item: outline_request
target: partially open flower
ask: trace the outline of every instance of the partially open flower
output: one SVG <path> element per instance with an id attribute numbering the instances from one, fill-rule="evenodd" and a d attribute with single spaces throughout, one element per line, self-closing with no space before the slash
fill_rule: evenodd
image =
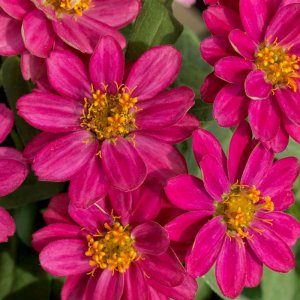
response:
<path id="1" fill-rule="evenodd" d="M 190 175 L 180 175 L 170 180 L 165 188 L 168 198 L 173 204 L 187 212 L 177 217 L 166 225 L 171 240 L 184 246 L 188 245 L 186 258 L 187 270 L 195 276 L 203 276 L 216 262 L 216 276 L 219 287 L 224 295 L 233 298 L 237 297 L 244 287 L 253 287 L 259 284 L 262 276 L 263 264 L 276 272 L 289 272 L 295 265 L 295 259 L 290 247 L 294 245 L 300 235 L 300 225 L 296 219 L 281 211 L 288 208 L 294 201 L 292 190 L 293 184 L 299 174 L 299 165 L 297 159 L 293 157 L 284 158 L 273 163 L 274 153 L 266 149 L 262 144 L 252 140 L 252 133 L 247 123 L 242 123 L 235 132 L 231 141 L 228 161 L 219 143 L 212 134 L 205 130 L 198 130 L 193 135 L 193 148 L 196 160 L 203 173 L 203 181 Z"/>

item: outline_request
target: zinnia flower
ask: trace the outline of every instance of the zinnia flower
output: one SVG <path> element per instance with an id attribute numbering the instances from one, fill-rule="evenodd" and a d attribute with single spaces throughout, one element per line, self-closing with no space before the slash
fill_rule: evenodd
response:
<path id="1" fill-rule="evenodd" d="M 213 113 L 219 125 L 225 127 L 236 126 L 248 116 L 250 124 L 255 136 L 277 152 L 283 151 L 287 145 L 289 135 L 300 143 L 300 114 L 298 102 L 300 95 L 300 49 L 300 24 L 298 20 L 300 16 L 300 4 L 292 1 L 267 1 L 263 3 L 260 1 L 240 0 L 240 18 L 235 11 L 219 6 L 218 18 L 208 20 L 209 28 L 214 36 L 203 42 L 201 48 L 203 57 L 214 66 L 214 74 L 218 79 L 212 75 L 208 77 L 202 89 L 203 98 L 214 103 Z M 214 89 L 215 100 L 208 93 Z M 216 12 L 217 7 L 209 7 Z"/>
<path id="2" fill-rule="evenodd" d="M 62 291 L 62 300 L 77 299 L 102 299 L 113 300 L 122 299 L 126 300 L 139 299 L 194 299 L 197 288 L 197 282 L 189 276 L 170 247 L 168 235 L 164 228 L 152 220 L 159 211 L 161 187 L 150 180 L 140 188 L 132 193 L 124 193 L 116 191 L 112 191 L 108 200 L 112 202 L 112 207 L 122 214 L 115 218 L 103 208 L 103 203 L 99 202 L 87 209 L 80 209 L 71 205 L 68 212 L 68 196 L 64 194 L 59 195 L 52 200 L 44 216 L 46 221 L 49 225 L 33 234 L 33 246 L 40 252 L 40 261 L 43 268 L 54 276 L 68 276 Z"/>
<path id="3" fill-rule="evenodd" d="M 133 190 L 140 186 L 149 172 L 162 180 L 178 174 L 186 172 L 186 165 L 182 155 L 171 145 L 187 138 L 198 125 L 198 121 L 186 113 L 194 103 L 194 94 L 190 88 L 180 87 L 164 91 L 174 80 L 179 71 L 181 59 L 179 51 L 170 46 L 159 46 L 148 51 L 131 66 L 128 76 L 124 78 L 124 55 L 119 45 L 112 37 L 104 37 L 100 41 L 90 61 L 88 72 L 80 59 L 73 54 L 65 51 L 52 52 L 47 62 L 49 80 L 55 92 L 36 91 L 19 99 L 17 105 L 20 115 L 30 124 L 48 133 L 35 138 L 24 153 L 34 158 L 32 167 L 40 180 L 59 181 L 71 180 L 70 192 L 71 198 L 90 202 L 81 204 L 87 206 L 93 203 L 99 197 L 105 195 L 108 183 L 123 191 Z"/>
<path id="4" fill-rule="evenodd" d="M 0 22 L 1 26 L 0 35 L 0 55 L 8 56 L 22 54 L 22 60 L 21 64 L 23 73 L 27 78 L 31 72 L 36 78 L 36 73 L 39 73 L 42 60 L 39 58 L 45 58 L 49 55 L 58 39 L 62 40 L 68 45 L 84 53 L 92 53 L 100 37 L 106 35 L 113 36 L 124 48 L 126 43 L 125 38 L 116 30 L 125 26 L 133 21 L 138 14 L 141 6 L 141 0 L 32 0 L 0 0 Z"/>
<path id="5" fill-rule="evenodd" d="M 216 267 L 216 278 L 223 295 L 233 298 L 237 297 L 244 287 L 253 287 L 259 285 L 263 271 L 263 264 L 276 272 L 287 272 L 295 267 L 295 259 L 290 247 L 294 245 L 300 235 L 300 224 L 292 217 L 282 211 L 288 208 L 294 201 L 292 190 L 293 184 L 299 174 L 299 165 L 297 159 L 293 157 L 284 158 L 273 163 L 274 153 L 266 149 L 262 144 L 252 140 L 252 134 L 248 123 L 242 123 L 233 135 L 230 145 L 228 161 L 219 143 L 212 134 L 205 130 L 195 131 L 193 135 L 193 149 L 195 157 L 203 175 L 203 181 L 191 175 L 180 175 L 170 180 L 165 189 L 167 196 L 173 204 L 187 212 L 165 225 L 171 240 L 185 245 L 189 242 L 190 248 L 186 257 L 186 264 L 188 272 L 195 276 L 203 276 L 215 263 Z"/>
<path id="6" fill-rule="evenodd" d="M 0 147 L 0 197 L 4 196 L 12 192 L 20 186 L 26 177 L 28 173 L 28 167 L 26 161 L 20 152 L 15 149 L 6 147 Z M 14 121 L 12 112 L 3 104 L 0 104 L 0 143 L 2 143 L 6 138 L 13 126 Z M 7 211 L 0 207 L 0 242 L 4 242 L 7 241 L 8 237 L 13 235 L 15 231 L 15 226 L 14 222 L 12 218 Z"/>

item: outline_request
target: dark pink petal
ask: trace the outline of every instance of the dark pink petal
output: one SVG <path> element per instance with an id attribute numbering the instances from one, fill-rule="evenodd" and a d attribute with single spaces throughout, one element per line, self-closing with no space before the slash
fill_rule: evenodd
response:
<path id="1" fill-rule="evenodd" d="M 200 210 L 202 211 L 190 211 L 182 214 L 175 218 L 171 221 L 165 225 L 167 231 L 171 240 L 173 241 L 187 243 L 192 244 L 195 237 L 203 225 L 207 222 L 210 217 L 215 213 L 211 211 L 206 211 Z"/>
<path id="2" fill-rule="evenodd" d="M 36 9 L 26 15 L 23 21 L 22 28 L 22 34 L 24 43 L 27 49 L 32 54 L 39 57 L 47 58 L 49 54 L 53 48 L 55 35 L 50 22 L 46 17 L 44 13 Z"/>
<path id="3" fill-rule="evenodd" d="M 158 95 L 151 99 L 141 102 L 137 104 L 138 110 L 136 114 L 136 124 L 139 130 L 149 129 L 164 128 L 173 125 L 181 119 L 194 104 L 194 92 L 190 88 L 186 87 L 176 87 L 178 88 L 171 89 Z"/>
<path id="4" fill-rule="evenodd" d="M 200 51 L 203 59 L 210 64 L 213 65 L 220 59 L 227 56 L 231 56 L 235 54 L 235 53 L 228 40 L 226 37 L 216 36 L 212 36 L 207 38 L 200 43 Z"/>
<path id="5" fill-rule="evenodd" d="M 85 274 L 79 274 L 81 275 L 76 275 L 68 276 L 63 286 L 61 293 L 61 299 L 64 300 L 69 300 L 84 299 L 84 295 L 88 281 L 91 278 Z"/>
<path id="6" fill-rule="evenodd" d="M 216 97 L 219 92 L 226 84 L 226 82 L 217 77 L 216 77 L 214 73 L 210 73 L 205 79 L 203 84 L 200 89 L 201 98 L 204 102 L 209 103 L 213 103 Z"/>
<path id="7" fill-rule="evenodd" d="M 291 206 L 294 202 L 294 196 L 293 192 L 289 191 L 282 191 L 282 192 L 272 198 L 272 202 L 274 203 L 275 210 L 279 210 L 281 211 L 285 210 Z"/>
<path id="8" fill-rule="evenodd" d="M 230 31 L 237 28 L 242 28 L 242 27 L 239 15 L 233 10 L 227 7 L 223 6 L 211 6 L 206 10 L 205 10 L 203 14 L 203 18 L 211 34 L 219 36 L 227 36 Z"/>
<path id="9" fill-rule="evenodd" d="M 52 198 L 47 208 L 43 214 L 44 219 L 47 224 L 60 223 L 64 223 L 71 224 L 75 222 L 71 219 L 71 218 L 68 212 L 68 208 L 70 200 L 68 194 L 69 193 L 61 193 Z"/>
<path id="10" fill-rule="evenodd" d="M 159 128 L 159 130 L 151 129 L 153 130 L 143 130 L 143 134 L 150 136 L 154 138 L 170 144 L 175 144 L 183 141 L 189 137 L 192 133 L 195 130 L 199 128 L 199 122 L 197 118 L 192 115 L 188 114 L 184 114 L 186 115 L 173 125 L 169 127 L 163 128 Z"/>
<path id="11" fill-rule="evenodd" d="M 289 135 L 298 143 L 300 143 L 300 125 L 298 125 L 293 122 L 286 117 L 284 119 L 284 126 Z"/>
<path id="12" fill-rule="evenodd" d="M 277 272 L 287 272 L 295 267 L 295 259 L 293 254 L 289 247 L 278 235 L 273 232 L 269 230 L 265 230 L 263 225 L 261 221 L 256 220 L 256 221 L 252 223 L 252 227 L 264 231 L 259 233 L 253 229 L 249 229 L 249 233 L 253 236 L 249 242 L 249 245 L 260 260 L 269 268 Z"/>
<path id="13" fill-rule="evenodd" d="M 139 264 L 132 263 L 129 269 L 125 272 L 124 277 L 124 284 L 123 298 L 126 299 L 134 300 L 149 299 L 148 296 L 148 288 L 146 284 L 146 278 L 142 271 L 138 265 Z"/>
<path id="14" fill-rule="evenodd" d="M 262 71 L 258 70 L 253 70 L 255 71 L 250 72 L 247 77 L 245 83 L 245 91 L 247 96 L 253 100 L 260 100 L 265 99 L 269 97 L 272 91 L 273 86 L 266 78 L 266 73 Z"/>
<path id="15" fill-rule="evenodd" d="M 84 299 L 95 300 L 99 300 L 99 295 L 103 299 L 109 299 L 120 300 L 122 296 L 124 288 L 124 273 L 116 272 L 112 273 L 109 269 L 105 269 L 101 273 L 90 279 L 86 289 L 85 295 Z"/>
<path id="16" fill-rule="evenodd" d="M 97 20 L 98 18 L 102 22 L 112 27 L 117 28 L 123 27 L 128 24 L 132 22 L 137 16 L 140 10 L 141 6 L 141 0 L 109 0 L 111 1 L 94 0 L 93 4 L 93 8 L 85 11 L 84 15 L 89 16 L 89 17 Z"/>
<path id="17" fill-rule="evenodd" d="M 33 162 L 32 167 L 36 174 L 40 180 L 57 181 L 65 181 L 70 179 L 77 172 L 81 169 L 83 165 L 89 161 L 97 152 L 98 142 L 94 141 L 92 137 L 88 131 L 83 130 L 75 132 L 69 134 L 53 141 L 46 146 L 38 153 Z"/>
<path id="18" fill-rule="evenodd" d="M 165 187 L 165 191 L 168 198 L 175 206 L 180 208 L 184 210 L 207 210 L 213 212 L 214 210 L 213 200 L 208 193 L 207 193 L 201 180 L 195 177 L 190 175 L 184 174 L 170 179 Z"/>
<path id="19" fill-rule="evenodd" d="M 231 298 L 235 298 L 241 293 L 243 289 L 245 284 L 246 270 L 246 262 L 245 247 L 243 242 L 240 237 L 233 238 L 226 236 L 222 247 L 217 260 L 216 265 L 216 278 L 222 294 L 226 296 Z"/>
<path id="20" fill-rule="evenodd" d="M 167 231 L 156 222 L 150 221 L 151 222 L 144 223 L 139 225 L 132 230 L 131 235 L 135 241 L 134 247 L 139 253 L 143 253 L 153 255 L 158 255 L 162 254 L 166 252 L 168 248 L 170 243 Z"/>
<path id="21" fill-rule="evenodd" d="M 92 268 L 89 264 L 89 257 L 85 255 L 88 247 L 86 240 L 66 239 L 63 240 L 59 240 L 52 242 L 45 247 L 40 254 L 40 263 L 44 270 L 51 274 L 55 276 L 66 276 L 79 274 L 88 272 L 92 270 Z"/>
<path id="22" fill-rule="evenodd" d="M 109 89 L 107 90 L 114 94 L 117 90 L 116 84 L 121 85 L 123 78 L 125 61 L 123 52 L 118 42 L 109 36 L 106 36 L 101 38 L 93 53 L 92 58 L 91 56 L 89 67 L 91 79 L 93 83 L 95 88 L 103 90 L 104 86 L 102 85 L 107 85 Z"/>
<path id="23" fill-rule="evenodd" d="M 258 187 L 260 191 L 261 191 L 263 195 L 272 197 L 278 194 L 284 190 L 288 191 L 292 189 L 294 183 L 298 176 L 299 172 L 299 167 L 298 159 L 294 157 L 286 157 L 277 161 L 276 161 L 268 173 L 267 173 Z"/>
<path id="24" fill-rule="evenodd" d="M 238 29 L 235 29 L 230 32 L 229 37 L 228 37 L 231 44 L 235 51 L 241 55 L 246 59 L 253 61 L 255 58 L 255 54 L 258 48 L 258 45 L 244 32 Z"/>
<path id="25" fill-rule="evenodd" d="M 46 70 L 46 60 L 42 58 L 32 55 L 30 52 L 26 51 L 22 53 L 20 65 L 23 77 L 26 80 L 30 80 L 30 79 L 34 82 L 41 80 L 42 77 L 45 76 Z"/>
<path id="26" fill-rule="evenodd" d="M 275 155 L 272 151 L 268 151 L 262 144 L 258 144 L 253 150 L 249 157 L 242 176 L 241 181 L 242 184 L 246 184 L 250 186 L 254 185 L 259 186 L 259 185 L 266 175 L 272 166 L 272 163 Z"/>
<path id="27" fill-rule="evenodd" d="M 199 166 L 200 166 L 202 160 L 205 155 L 210 155 L 214 157 L 223 167 L 225 172 L 226 171 L 227 161 L 225 154 L 220 143 L 212 133 L 204 129 L 200 129 L 194 132 L 193 133 L 192 138 L 192 142 L 193 152 L 196 160 Z"/>
<path id="28" fill-rule="evenodd" d="M 14 148 L 8 147 L 0 147 L 0 159 L 9 159 L 17 161 L 21 163 L 26 167 L 27 165 L 27 161 L 24 157 L 22 153 L 18 150 Z"/>
<path id="29" fill-rule="evenodd" d="M 0 55 L 6 56 L 10 56 L 17 55 L 21 53 L 25 50 L 25 47 L 22 39 L 21 32 L 22 23 L 21 22 L 14 19 L 9 16 L 1 10 L 0 11 Z"/>
<path id="30" fill-rule="evenodd" d="M 235 56 L 226 56 L 228 57 L 221 58 L 215 65 L 215 75 L 220 78 L 229 83 L 242 84 L 244 81 L 246 77 L 253 68 L 253 63 L 241 57 Z"/>
<path id="31" fill-rule="evenodd" d="M 299 126 L 300 124 L 300 118 L 299 97 L 299 93 L 294 92 L 289 89 L 277 89 L 276 92 L 275 96 L 283 113 L 287 116 L 286 117 Z"/>
<path id="32" fill-rule="evenodd" d="M 164 181 L 169 178 L 180 174 L 187 173 L 186 163 L 183 157 L 179 151 L 173 146 L 166 143 L 160 141 L 154 138 L 143 135 L 137 133 L 135 136 L 136 144 L 136 148 L 139 153 L 143 159 L 146 165 L 148 173 L 152 175 L 158 179 Z"/>
<path id="33" fill-rule="evenodd" d="M 251 151 L 252 141 L 252 132 L 250 127 L 247 122 L 243 122 L 236 130 L 233 135 L 230 144 L 228 156 L 228 169 L 229 179 L 232 184 L 241 178 L 246 163 Z"/>
<path id="34" fill-rule="evenodd" d="M 55 90 L 59 93 L 64 96 L 83 101 L 84 97 L 90 97 L 90 86 L 91 82 L 88 76 L 87 70 L 84 64 L 81 59 L 70 51 L 52 51 L 50 56 L 47 60 L 47 64 L 48 76 L 49 81 Z"/>
<path id="35" fill-rule="evenodd" d="M 279 130 L 280 124 L 280 111 L 276 103 L 273 98 L 270 98 L 259 101 L 251 100 L 249 106 L 249 122 L 251 126 L 252 130 L 254 134 L 257 139 L 261 139 L 263 141 L 268 141 L 274 138 Z"/>
<path id="36" fill-rule="evenodd" d="M 0 7 L 9 15 L 15 19 L 22 20 L 25 15 L 35 8 L 31 1 L 23 0 L 8 0 L 10 1 L 4 0 L 0 0 Z"/>
<path id="37" fill-rule="evenodd" d="M 162 294 L 157 291 L 156 290 L 154 287 L 149 286 L 148 289 L 148 294 L 149 300 L 168 300 L 170 299 L 166 296 Z M 172 289 L 174 288 L 173 286 Z"/>
<path id="38" fill-rule="evenodd" d="M 244 93 L 244 89 L 242 84 L 228 84 L 222 88 L 217 95 L 215 101 L 213 109 L 213 115 L 216 120 L 220 126 L 225 127 L 229 127 L 236 126 L 240 123 L 247 117 L 249 102 L 249 100 Z"/>
<path id="39" fill-rule="evenodd" d="M 130 191 L 135 189 L 139 187 L 143 182 L 147 174 L 147 170 L 144 162 L 142 158 L 135 147 L 133 143 L 125 139 L 126 138 L 119 137 L 116 142 L 110 142 L 107 140 L 104 141 L 102 147 L 102 154 L 103 166 L 108 179 L 113 186 L 123 191 Z"/>
<path id="40" fill-rule="evenodd" d="M 187 258 L 186 264 L 187 270 L 191 275 L 198 277 L 206 274 L 215 262 L 218 256 L 224 241 L 226 230 L 226 224 L 221 222 L 221 217 L 215 217 L 205 225 L 203 227 L 199 232 L 195 240 L 190 254 Z"/>
<path id="41" fill-rule="evenodd" d="M 8 237 L 13 236 L 15 232 L 15 224 L 13 219 L 11 216 L 4 208 L 0 207 L 0 242 L 6 242 L 8 241 Z"/>
<path id="42" fill-rule="evenodd" d="M 39 252 L 46 246 L 50 243 L 56 241 L 56 240 L 73 239 L 83 239 L 84 241 L 84 235 L 83 237 L 81 229 L 80 227 L 76 225 L 68 224 L 56 223 L 58 224 L 51 224 L 35 232 L 32 237 L 32 245 L 35 250 Z"/>
<path id="43" fill-rule="evenodd" d="M 33 92 L 22 97 L 17 101 L 18 114 L 23 118 L 31 125 L 39 129 L 49 132 L 66 132 L 80 130 L 80 118 L 82 114 L 83 104 L 76 100 L 74 100 L 65 96 L 59 96 L 54 94 L 41 92 Z"/>
<path id="44" fill-rule="evenodd" d="M 1 143 L 5 140 L 7 136 L 10 132 L 13 126 L 14 122 L 14 117 L 12 111 L 5 106 L 4 104 L 0 103 L 0 143 Z"/>
<path id="45" fill-rule="evenodd" d="M 165 89 L 175 80 L 179 72 L 181 64 L 181 56 L 179 51 L 171 46 L 163 45 L 165 46 L 159 46 L 152 48 L 143 54 L 134 64 L 130 70 L 128 77 L 126 81 L 126 85 L 130 90 L 134 90 L 132 95 L 140 100 L 144 100 L 152 98 Z"/>
<path id="46" fill-rule="evenodd" d="M 261 280 L 263 273 L 263 265 L 261 262 L 254 253 L 252 249 L 250 248 L 248 243 L 245 244 L 246 264 L 246 277 L 245 286 L 248 287 L 254 287 L 258 286 Z"/>
<path id="47" fill-rule="evenodd" d="M 289 140 L 289 136 L 284 127 L 282 125 L 284 124 L 281 124 L 277 133 L 275 137 L 269 141 L 264 142 L 267 147 L 271 149 L 276 153 L 279 153 L 283 151 L 287 148 Z"/>

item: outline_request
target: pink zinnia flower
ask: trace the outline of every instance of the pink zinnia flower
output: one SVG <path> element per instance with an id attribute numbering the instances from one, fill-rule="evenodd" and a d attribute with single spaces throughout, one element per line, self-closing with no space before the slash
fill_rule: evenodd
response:
<path id="1" fill-rule="evenodd" d="M 0 147 L 0 197 L 4 196 L 12 192 L 20 186 L 26 177 L 28 173 L 28 167 L 26 161 L 20 152 L 15 149 L 6 147 Z M 14 119 L 13 114 L 4 104 L 0 104 L 0 143 L 2 143 L 6 138 L 13 126 Z M 15 226 L 14 222 L 12 218 L 7 211 L 0 207 L 0 242 L 4 242 L 7 241 L 8 237 L 13 235 L 15 231 Z"/>
<path id="2" fill-rule="evenodd" d="M 105 37 L 100 40 L 90 61 L 89 72 L 81 60 L 73 54 L 65 51 L 52 52 L 47 62 L 49 80 L 55 92 L 37 91 L 23 97 L 16 103 L 20 114 L 30 124 L 45 131 L 30 143 L 25 152 L 26 156 L 34 158 L 32 167 L 40 180 L 59 181 L 71 180 L 70 196 L 78 201 L 90 201 L 80 205 L 89 206 L 99 197 L 105 195 L 108 184 L 125 191 L 133 190 L 140 186 L 146 177 L 150 173 L 163 180 L 177 174 L 186 173 L 186 166 L 183 156 L 171 145 L 186 139 L 198 125 L 198 121 L 186 113 L 194 103 L 194 94 L 189 87 L 179 87 L 164 91 L 175 79 L 179 71 L 181 60 L 180 53 L 172 46 L 159 46 L 148 51 L 130 67 L 128 76 L 124 78 L 124 55 L 118 43 L 112 37 Z"/>
<path id="3" fill-rule="evenodd" d="M 179 216 L 165 226 L 172 240 L 185 246 L 188 242 L 190 246 L 186 259 L 187 271 L 194 276 L 203 276 L 216 262 L 216 276 L 218 284 L 223 294 L 232 298 L 237 297 L 244 287 L 253 287 L 259 285 L 263 271 L 263 264 L 276 272 L 287 272 L 295 267 L 295 259 L 290 247 L 294 245 L 300 234 L 300 224 L 292 217 L 282 212 L 290 206 L 294 201 L 292 190 L 293 184 L 299 174 L 299 165 L 297 159 L 293 157 L 284 158 L 273 163 L 274 153 L 266 149 L 262 144 L 252 140 L 252 134 L 248 123 L 242 123 L 233 135 L 230 145 L 228 161 L 223 151 L 220 144 L 212 134 L 205 130 L 195 131 L 193 135 L 193 149 L 196 160 L 203 173 L 203 181 L 191 175 L 181 175 L 169 180 L 165 190 L 168 197 L 173 204 L 187 212 Z"/>
<path id="4" fill-rule="evenodd" d="M 22 70 L 27 78 L 31 72 L 35 76 L 40 70 L 41 58 L 45 58 L 49 55 L 58 39 L 62 40 L 68 45 L 84 53 L 92 53 L 100 37 L 106 35 L 113 36 L 124 48 L 126 43 L 125 38 L 116 30 L 125 26 L 133 21 L 138 14 L 141 6 L 141 0 L 33 0 L 0 0 L 0 22 L 1 26 L 0 35 L 0 55 L 7 56 L 22 54 Z"/>
<path id="5" fill-rule="evenodd" d="M 40 252 L 40 261 L 43 268 L 54 276 L 68 276 L 62 291 L 62 300 L 77 299 L 102 299 L 113 300 L 122 299 L 126 300 L 139 299 L 194 299 L 197 288 L 197 282 L 189 276 L 170 247 L 168 235 L 164 228 L 152 220 L 159 210 L 161 187 L 150 181 L 136 191 L 128 194 L 112 190 L 109 199 L 115 212 L 121 212 L 118 218 L 110 215 L 100 202 L 87 209 L 79 209 L 69 205 L 69 215 L 67 206 L 69 201 L 67 194 L 61 194 L 53 199 L 44 215 L 46 221 L 49 225 L 33 234 L 33 246 Z"/>
<path id="6" fill-rule="evenodd" d="M 300 19 L 300 4 L 289 1 L 268 1 L 264 3 L 258 1 L 240 0 L 240 19 L 235 11 L 223 8 L 223 14 L 219 13 L 219 18 L 209 21 L 210 29 L 214 36 L 203 42 L 201 48 L 203 57 L 214 66 L 214 73 L 218 79 L 212 75 L 208 77 L 202 89 L 202 94 L 207 98 L 209 90 L 215 89 L 215 99 L 207 99 L 214 102 L 213 114 L 220 126 L 227 127 L 235 126 L 248 116 L 250 124 L 256 138 L 264 142 L 276 151 L 283 151 L 287 145 L 289 135 L 300 143 L 300 114 L 298 102 L 300 95 L 300 23 L 296 20 Z"/>

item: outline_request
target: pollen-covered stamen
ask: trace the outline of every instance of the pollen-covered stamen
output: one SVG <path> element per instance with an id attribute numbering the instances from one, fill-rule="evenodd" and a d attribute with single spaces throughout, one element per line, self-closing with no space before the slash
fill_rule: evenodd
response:
<path id="1" fill-rule="evenodd" d="M 251 187 L 237 183 L 232 185 L 229 193 L 223 195 L 223 201 L 218 203 L 217 204 L 217 215 L 223 216 L 223 220 L 227 226 L 227 234 L 233 237 L 237 235 L 243 238 L 248 238 L 249 234 L 246 230 L 250 225 L 250 224 L 255 217 L 255 212 L 259 210 L 268 211 L 274 211 L 274 204 L 269 196 L 263 197 L 260 195 L 260 191 L 254 186 Z"/>
<path id="2" fill-rule="evenodd" d="M 274 89 L 278 88 L 287 87 L 296 92 L 297 92 L 299 88 L 295 79 L 300 78 L 300 58 L 294 54 L 289 54 L 291 48 L 285 49 L 278 45 L 276 41 L 269 45 L 265 44 L 262 44 L 259 50 L 256 54 L 256 58 L 255 62 L 257 69 L 261 70 L 266 72 L 267 76 L 267 80 L 272 83 Z"/>
<path id="3" fill-rule="evenodd" d="M 90 6 L 92 0 L 45 0 L 45 5 L 51 5 L 58 14 L 64 13 L 73 15 L 82 16 L 83 11 L 87 10 L 91 7 Z"/>
<path id="4" fill-rule="evenodd" d="M 85 253 L 86 256 L 91 257 L 89 263 L 94 268 L 91 274 L 95 272 L 97 268 L 105 269 L 108 268 L 111 272 L 118 271 L 124 273 L 130 266 L 131 262 L 138 259 L 137 253 L 133 247 L 134 241 L 131 237 L 130 232 L 127 226 L 123 227 L 120 223 L 116 222 L 112 227 L 106 223 L 104 226 L 107 231 L 103 234 L 99 232 L 93 236 L 89 235 L 86 237 L 88 245 L 88 249 Z"/>
<path id="5" fill-rule="evenodd" d="M 93 132 L 100 141 L 107 139 L 114 139 L 120 136 L 125 136 L 137 128 L 135 121 L 135 113 L 137 110 L 136 104 L 138 100 L 130 95 L 133 93 L 128 88 L 123 85 L 117 86 L 117 90 L 116 94 L 111 94 L 107 91 L 107 87 L 103 85 L 105 91 L 95 90 L 92 85 L 91 98 L 84 98 L 84 107 L 81 119 L 81 126 L 87 130 Z"/>

